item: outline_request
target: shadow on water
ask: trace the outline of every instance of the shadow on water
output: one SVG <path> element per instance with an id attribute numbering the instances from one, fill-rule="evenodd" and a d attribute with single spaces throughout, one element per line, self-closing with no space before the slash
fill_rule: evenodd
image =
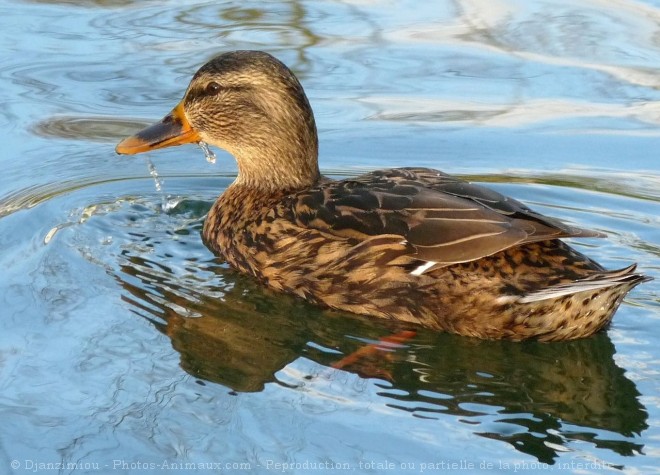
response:
<path id="1" fill-rule="evenodd" d="M 269 382 L 296 389 L 296 383 L 278 381 L 278 371 L 302 356 L 328 367 L 336 367 L 374 380 L 384 404 L 426 419 L 442 419 L 450 415 L 479 435 L 509 443 L 518 451 L 532 455 L 543 463 L 552 463 L 571 441 L 581 441 L 624 455 L 640 454 L 644 447 L 633 439 L 647 428 L 647 412 L 639 401 L 640 392 L 614 360 L 615 347 L 605 332 L 581 341 L 548 344 L 481 341 L 417 329 L 417 335 L 401 344 L 374 347 L 379 340 L 403 329 L 395 323 L 375 321 L 320 309 L 293 298 L 276 294 L 262 288 L 250 278 L 238 274 L 217 261 L 196 262 L 182 279 L 159 258 L 148 259 L 142 254 L 124 250 L 115 277 L 124 290 L 123 297 L 134 313 L 148 320 L 161 332 L 170 338 L 172 346 L 180 355 L 180 366 L 192 376 L 242 392 L 261 392 Z M 314 375 L 307 375 L 300 384 L 313 384 Z"/>

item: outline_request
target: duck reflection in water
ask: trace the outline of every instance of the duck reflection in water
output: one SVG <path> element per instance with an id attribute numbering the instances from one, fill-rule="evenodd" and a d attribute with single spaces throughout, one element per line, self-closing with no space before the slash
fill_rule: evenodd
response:
<path id="1" fill-rule="evenodd" d="M 181 367 L 194 377 L 225 386 L 236 392 L 262 391 L 267 383 L 278 383 L 276 373 L 298 358 L 304 357 L 329 367 L 338 367 L 366 378 L 376 378 L 374 383 L 382 388 L 382 403 L 410 412 L 419 417 L 440 419 L 449 414 L 474 427 L 474 434 L 503 441 L 545 463 L 552 463 L 566 444 L 579 439 L 625 456 L 641 452 L 643 448 L 633 437 L 647 428 L 647 412 L 639 401 L 639 392 L 613 359 L 615 347 L 604 332 L 583 340 L 550 344 L 528 342 L 515 344 L 499 341 L 484 341 L 445 334 L 320 309 L 297 299 L 273 293 L 261 287 L 251 279 L 216 263 L 210 264 L 222 283 L 222 288 L 198 287 L 179 281 L 161 265 L 127 254 L 116 278 L 125 290 L 124 300 L 130 304 L 133 312 L 151 321 L 157 329 L 170 338 L 173 347 L 181 355 Z M 385 335 L 399 334 L 399 339 L 378 344 Z M 314 375 L 303 383 L 313 385 Z"/>

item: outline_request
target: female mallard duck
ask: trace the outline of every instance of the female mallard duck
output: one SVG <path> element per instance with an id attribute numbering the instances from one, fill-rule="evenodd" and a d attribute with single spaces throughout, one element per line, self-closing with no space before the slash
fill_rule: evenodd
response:
<path id="1" fill-rule="evenodd" d="M 300 82 L 286 66 L 266 52 L 238 51 L 217 56 L 196 72 L 181 102 L 161 121 L 122 141 L 116 149 L 119 154 L 134 154 L 164 147 L 204 141 L 229 151 L 238 162 L 239 176 L 210 209 L 203 231 L 204 244 L 239 271 L 253 275 L 268 286 L 334 309 L 422 325 L 429 328 L 482 338 L 519 340 L 534 338 L 544 341 L 568 340 L 590 335 L 607 325 L 626 293 L 647 278 L 635 271 L 635 265 L 616 271 L 607 271 L 560 240 L 567 237 L 602 237 L 598 232 L 579 229 L 537 213 L 511 198 L 431 169 L 411 168 L 381 170 L 337 182 L 319 174 L 317 133 L 313 113 Z"/>

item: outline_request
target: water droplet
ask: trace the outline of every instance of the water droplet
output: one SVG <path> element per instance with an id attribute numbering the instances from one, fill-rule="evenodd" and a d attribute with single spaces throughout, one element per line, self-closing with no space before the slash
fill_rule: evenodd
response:
<path id="1" fill-rule="evenodd" d="M 160 207 L 163 212 L 167 213 L 176 207 L 181 200 L 178 198 L 173 198 L 169 195 L 167 195 L 163 192 L 163 188 L 164 180 L 160 178 L 156 169 L 154 165 L 148 157 L 145 157 L 148 167 L 150 174 L 154 180 L 156 191 L 160 193 L 161 197 L 161 203 Z"/>
<path id="2" fill-rule="evenodd" d="M 166 200 L 163 200 L 162 206 L 163 212 L 168 213 L 177 207 L 182 200 L 178 197 L 174 197 L 168 196 Z"/>
<path id="3" fill-rule="evenodd" d="M 199 141 L 201 142 L 198 142 L 199 147 L 203 150 L 206 159 L 208 163 L 215 164 L 216 162 L 216 156 L 214 152 L 210 150 L 209 145 L 203 141 Z"/>
<path id="4" fill-rule="evenodd" d="M 158 192 L 162 191 L 163 180 L 160 178 L 154 165 L 149 158 L 145 156 L 146 161 L 148 166 L 149 172 L 152 177 L 153 178 L 155 183 L 155 187 Z"/>

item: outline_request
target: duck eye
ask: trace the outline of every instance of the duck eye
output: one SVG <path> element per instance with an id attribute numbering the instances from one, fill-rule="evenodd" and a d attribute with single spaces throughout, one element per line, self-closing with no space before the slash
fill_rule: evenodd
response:
<path id="1" fill-rule="evenodd" d="M 205 88 L 205 92 L 208 94 L 214 94 L 218 93 L 221 89 L 221 87 L 218 83 L 213 81 L 213 82 L 208 83 Z"/>

